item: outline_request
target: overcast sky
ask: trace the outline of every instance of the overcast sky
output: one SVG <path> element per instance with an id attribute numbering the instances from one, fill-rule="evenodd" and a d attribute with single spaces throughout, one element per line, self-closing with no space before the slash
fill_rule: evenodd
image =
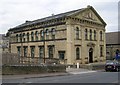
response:
<path id="1" fill-rule="evenodd" d="M 94 7 L 95 9 L 104 20 L 107 24 L 106 28 L 106 32 L 118 31 L 118 2 L 119 0 L 86 0 L 0 0 L 0 34 L 2 34 L 6 33 L 8 29 L 12 28 L 23 23 L 27 20 L 34 20 L 42 18 L 49 16 L 51 16 L 51 14 L 57 14 L 73 10 L 83 8 L 88 6 L 86 5 L 90 5 Z"/>

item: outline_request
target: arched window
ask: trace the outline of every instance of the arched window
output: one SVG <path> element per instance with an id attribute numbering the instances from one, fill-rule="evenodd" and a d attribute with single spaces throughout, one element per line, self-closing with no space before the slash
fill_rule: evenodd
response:
<path id="1" fill-rule="evenodd" d="M 79 35 L 79 29 L 80 28 L 76 27 L 76 39 L 80 39 L 79 38 L 80 33 Z"/>
<path id="2" fill-rule="evenodd" d="M 23 33 L 23 42 L 25 42 L 25 33 Z"/>
<path id="3" fill-rule="evenodd" d="M 35 32 L 35 38 L 37 42 L 38 40 L 38 31 Z"/>
<path id="4" fill-rule="evenodd" d="M 90 40 L 92 40 L 92 30 L 90 28 Z"/>
<path id="5" fill-rule="evenodd" d="M 100 39 L 102 42 L 102 31 L 100 31 Z"/>
<path id="6" fill-rule="evenodd" d="M 78 48 L 76 48 L 76 60 L 80 59 L 80 49 Z"/>
<path id="7" fill-rule="evenodd" d="M 22 42 L 22 34 L 18 35 L 20 36 L 20 42 Z"/>
<path id="8" fill-rule="evenodd" d="M 31 41 L 34 41 L 34 32 L 31 32 Z"/>
<path id="9" fill-rule="evenodd" d="M 53 39 L 55 39 L 55 28 L 52 28 L 51 32 L 52 38 Z"/>
<path id="10" fill-rule="evenodd" d="M 44 40 L 44 33 L 42 29 L 40 32 L 40 39 L 43 40 Z"/>
<path id="11" fill-rule="evenodd" d="M 16 42 L 18 42 L 19 36 L 18 38 L 18 34 L 16 34 Z"/>
<path id="12" fill-rule="evenodd" d="M 94 29 L 94 40 L 96 40 L 96 31 Z"/>
<path id="13" fill-rule="evenodd" d="M 89 39 L 88 38 L 88 32 L 86 28 L 85 30 L 85 40 Z"/>
<path id="14" fill-rule="evenodd" d="M 100 46 L 100 55 L 102 58 L 103 54 L 103 48 L 104 47 Z"/>
<path id="15" fill-rule="evenodd" d="M 29 41 L 29 33 L 27 33 L 27 41 Z"/>
<path id="16" fill-rule="evenodd" d="M 49 39 L 49 31 L 50 30 L 46 29 L 46 39 Z"/>

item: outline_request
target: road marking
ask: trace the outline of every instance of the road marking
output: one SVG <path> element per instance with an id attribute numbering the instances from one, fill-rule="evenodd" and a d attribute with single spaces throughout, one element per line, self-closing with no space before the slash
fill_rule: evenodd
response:
<path id="1" fill-rule="evenodd" d="M 87 71 L 85 72 L 69 72 L 72 74 L 82 74 L 89 73 L 98 72 L 96 71 Z"/>

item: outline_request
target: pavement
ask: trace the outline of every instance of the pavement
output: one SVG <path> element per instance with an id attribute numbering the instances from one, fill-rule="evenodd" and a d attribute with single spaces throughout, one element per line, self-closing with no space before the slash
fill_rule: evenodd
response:
<path id="1" fill-rule="evenodd" d="M 58 72 L 54 73 L 50 73 L 36 74 L 29 74 L 15 75 L 4 75 L 3 74 L 2 79 L 23 79 L 36 78 L 50 77 L 57 76 L 63 76 L 75 74 L 81 74 L 88 73 L 97 72 L 99 71 L 94 71 L 86 69 L 78 68 L 66 68 L 66 72 L 60 73 L 61 72 L 57 73 Z"/>

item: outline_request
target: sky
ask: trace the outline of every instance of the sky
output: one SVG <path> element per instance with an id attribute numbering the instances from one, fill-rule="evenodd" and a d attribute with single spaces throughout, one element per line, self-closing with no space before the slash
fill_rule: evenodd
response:
<path id="1" fill-rule="evenodd" d="M 8 29 L 15 27 L 23 23 L 27 20 L 31 20 L 30 21 L 42 18 L 49 16 L 51 16 L 52 14 L 56 15 L 55 14 L 63 13 L 65 12 L 87 7 L 87 5 L 89 5 L 93 6 L 98 13 L 103 19 L 107 24 L 106 28 L 106 32 L 113 32 L 118 31 L 118 4 L 119 0 L 0 0 L 0 34 L 4 34 L 7 33 Z"/>

